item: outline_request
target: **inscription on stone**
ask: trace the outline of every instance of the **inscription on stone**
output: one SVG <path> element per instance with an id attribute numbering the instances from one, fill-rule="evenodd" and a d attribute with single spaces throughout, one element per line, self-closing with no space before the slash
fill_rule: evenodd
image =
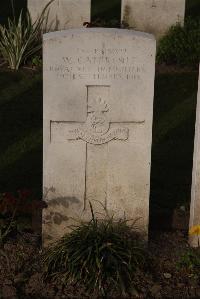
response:
<path id="1" fill-rule="evenodd" d="M 43 180 L 45 199 L 48 205 L 43 214 L 43 239 L 45 245 L 57 239 L 70 230 L 70 226 L 81 220 L 91 220 L 89 202 L 91 202 L 94 210 L 100 218 L 105 217 L 105 210 L 116 218 L 139 219 L 137 225 L 146 232 L 148 231 L 148 209 L 150 181 L 151 147 L 155 53 L 156 45 L 153 36 L 129 30 L 86 28 L 45 34 L 44 41 L 43 69 L 44 73 L 44 166 Z M 54 214 L 59 215 L 60 221 L 56 223 L 51 220 Z"/>
<path id="2" fill-rule="evenodd" d="M 73 80 L 80 79 L 78 80 L 92 79 L 96 80 L 101 79 L 114 79 L 118 80 L 122 79 L 129 80 L 134 80 L 141 81 L 141 76 L 145 70 L 144 64 L 138 64 L 135 55 L 130 56 L 126 48 L 118 49 L 114 48 L 100 49 L 96 48 L 90 51 L 86 51 L 80 48 L 76 48 L 78 49 L 74 49 L 74 55 L 72 56 L 60 57 L 60 63 L 53 65 L 49 65 L 49 72 L 55 72 L 57 77 L 62 77 L 68 80 Z"/>

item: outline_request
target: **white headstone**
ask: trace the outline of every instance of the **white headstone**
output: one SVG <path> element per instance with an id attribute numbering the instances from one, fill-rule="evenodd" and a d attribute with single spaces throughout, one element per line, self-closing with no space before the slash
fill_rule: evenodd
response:
<path id="1" fill-rule="evenodd" d="M 132 27 L 136 30 L 147 32 L 154 34 L 158 38 L 164 35 L 169 28 L 177 23 L 177 22 L 182 24 L 184 23 L 185 7 L 185 0 L 122 0 L 122 14 L 121 19 L 131 27 Z"/>
<path id="2" fill-rule="evenodd" d="M 197 99 L 196 118 L 195 132 L 194 149 L 193 163 L 192 184 L 191 196 L 190 215 L 190 220 L 189 227 L 192 228 L 193 226 L 200 225 L 200 74 L 199 76 L 199 83 Z M 191 235 L 189 239 L 191 247 L 195 247 L 200 246 L 200 235 Z"/>
<path id="3" fill-rule="evenodd" d="M 103 217 L 104 207 L 117 218 L 125 217 L 129 219 L 138 219 L 137 225 L 147 233 L 148 227 L 151 152 L 155 59 L 156 44 L 154 37 L 150 35 L 129 30 L 93 28 L 89 29 L 70 30 L 46 34 L 44 36 L 44 155 L 43 176 L 44 196 L 49 208 L 45 209 L 43 217 L 43 236 L 45 245 L 61 236 L 69 230 L 69 226 L 77 219 L 91 220 L 91 215 L 89 205 L 90 200 L 94 210 L 100 212 L 99 217 Z"/>
<path id="4" fill-rule="evenodd" d="M 73 28 L 78 28 L 83 27 L 83 22 L 90 22 L 91 4 L 91 0 L 54 0 L 50 5 L 47 11 L 49 10 L 48 23 L 47 27 L 51 28 L 50 32 L 51 31 L 61 30 Z M 33 21 L 35 21 L 41 13 L 44 8 L 49 2 L 49 0 L 28 0 L 28 8 L 30 12 Z"/>

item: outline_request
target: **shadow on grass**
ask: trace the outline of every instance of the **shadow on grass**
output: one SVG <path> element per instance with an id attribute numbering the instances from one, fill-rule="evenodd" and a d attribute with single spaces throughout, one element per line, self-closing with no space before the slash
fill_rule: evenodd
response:
<path id="1" fill-rule="evenodd" d="M 21 71 L 16 73 L 5 71 L 0 73 L 0 116 L 1 136 L 0 165 L 0 192 L 13 191 L 17 189 L 28 188 L 36 190 L 41 197 L 42 173 L 42 80 L 40 74 L 29 73 Z"/>
<path id="2" fill-rule="evenodd" d="M 190 201 L 191 183 L 193 152 L 194 134 L 196 111 L 196 102 L 198 73 L 187 73 L 177 74 L 162 74 L 156 76 L 155 87 L 154 112 L 152 155 L 151 184 L 150 209 L 150 226 L 156 228 L 171 227 L 173 209 L 178 206 L 183 205 L 189 206 Z"/>
<path id="3" fill-rule="evenodd" d="M 14 143 L 15 143 L 29 135 L 31 131 L 34 131 L 41 128 L 42 120 L 42 82 L 41 75 L 37 74 L 29 74 L 20 72 L 16 74 L 15 72 L 0 72 L 0 122 L 1 128 L 4 132 L 1 137 L 1 153 L 6 150 Z M 4 81 L 5 77 L 10 84 L 8 86 Z M 3 80 L 1 81 L 2 76 Z"/>

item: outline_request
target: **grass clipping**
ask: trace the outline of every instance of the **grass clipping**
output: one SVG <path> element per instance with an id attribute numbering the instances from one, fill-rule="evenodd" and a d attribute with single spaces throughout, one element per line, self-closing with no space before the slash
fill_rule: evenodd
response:
<path id="1" fill-rule="evenodd" d="M 144 265 L 145 259 L 145 245 L 141 236 L 136 229 L 135 222 L 128 226 L 128 221 L 124 219 L 116 220 L 112 217 L 107 216 L 104 220 L 98 220 L 95 216 L 90 203 L 92 218 L 90 222 L 82 223 L 74 228 L 71 233 L 63 236 L 57 243 L 50 247 L 44 255 L 43 261 L 45 269 L 45 279 L 55 277 L 61 275 L 63 283 L 82 283 L 90 293 L 96 292 L 105 296 L 108 289 L 119 291 L 124 295 L 128 292 L 133 281 L 136 270 Z"/>

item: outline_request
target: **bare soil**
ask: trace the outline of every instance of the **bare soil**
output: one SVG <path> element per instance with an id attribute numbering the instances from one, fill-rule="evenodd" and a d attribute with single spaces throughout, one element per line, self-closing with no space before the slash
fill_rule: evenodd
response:
<path id="1" fill-rule="evenodd" d="M 101 298 L 94 294 L 90 295 L 84 290 L 84 286 L 78 285 L 63 285 L 62 281 L 62 277 L 54 281 L 43 281 L 43 269 L 41 261 L 41 244 L 39 235 L 32 233 L 24 233 L 9 239 L 0 251 L 0 298 L 17 298 L 21 299 L 26 298 L 46 298 L 50 299 L 57 298 Z M 158 232 L 153 231 L 150 235 L 150 239 L 148 247 L 148 251 L 150 257 L 145 269 L 136 273 L 131 294 L 126 298 L 200 298 L 200 273 L 196 272 L 188 268 L 180 267 L 179 263 L 181 256 L 189 250 L 186 233 L 184 231 Z M 110 290 L 107 298 L 122 298 L 120 294 L 113 294 Z"/>

